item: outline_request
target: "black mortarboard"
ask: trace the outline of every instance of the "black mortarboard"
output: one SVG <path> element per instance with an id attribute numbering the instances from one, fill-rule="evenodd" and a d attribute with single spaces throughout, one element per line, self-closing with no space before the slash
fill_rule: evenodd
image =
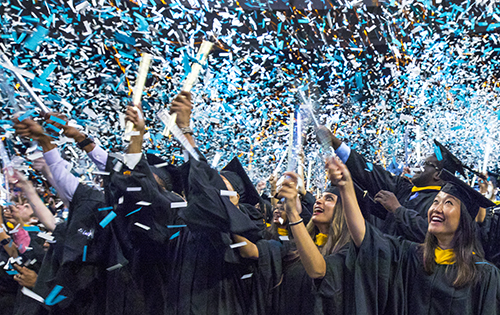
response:
<path id="1" fill-rule="evenodd" d="M 165 184 L 167 190 L 176 192 L 181 195 L 183 190 L 182 179 L 180 172 L 177 168 L 161 158 L 153 154 L 146 154 L 147 160 L 150 167 L 151 172 L 158 176 Z"/>
<path id="2" fill-rule="evenodd" d="M 462 162 L 454 155 L 444 146 L 439 142 L 436 140 L 434 140 L 435 145 L 439 148 L 442 159 L 440 159 L 439 154 L 439 153 L 436 154 L 437 158 L 442 161 L 443 168 L 447 170 L 453 174 L 455 174 L 455 172 L 459 172 L 461 175 L 465 177 L 465 174 Z"/>
<path id="3" fill-rule="evenodd" d="M 223 176 L 230 182 L 234 189 L 240 196 L 240 203 L 245 203 L 255 205 L 260 202 L 260 197 L 258 193 L 237 157 L 235 157 L 224 167 L 220 173 Z"/>
<path id="4" fill-rule="evenodd" d="M 340 198 L 340 192 L 337 186 L 331 185 L 329 185 L 325 190 L 325 192 L 331 193 L 335 195 Z"/>
<path id="5" fill-rule="evenodd" d="M 463 202 L 472 218 L 473 219 L 475 218 L 478 212 L 480 207 L 486 208 L 491 207 L 496 205 L 491 201 L 486 198 L 477 191 L 472 188 L 466 183 L 455 177 L 452 173 L 445 169 L 440 172 L 439 176 L 441 179 L 447 182 L 442 188 L 441 191 L 451 195 L 457 198 L 462 202 Z"/>

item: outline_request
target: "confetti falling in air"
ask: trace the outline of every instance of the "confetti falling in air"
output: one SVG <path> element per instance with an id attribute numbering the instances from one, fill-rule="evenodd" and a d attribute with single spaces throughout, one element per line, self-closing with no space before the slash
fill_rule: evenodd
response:
<path id="1" fill-rule="evenodd" d="M 436 139 L 447 146 L 465 163 L 478 169 L 485 156 L 487 138 L 490 144 L 489 170 L 498 172 L 500 107 L 498 98 L 500 7 L 499 0 L 453 1 L 404 0 L 372 1 L 334 1 L 324 0 L 284 1 L 139 0 L 39 1 L 6 0 L 0 5 L 1 29 L 0 48 L 17 68 L 22 69 L 26 80 L 49 108 L 65 114 L 109 151 L 121 151 L 125 107 L 131 98 L 141 54 L 147 51 L 153 58 L 141 102 L 147 119 L 146 149 L 161 154 L 174 163 L 182 163 L 184 159 L 178 141 L 161 136 L 165 127 L 155 114 L 169 106 L 189 72 L 199 46 L 204 39 L 216 43 L 193 91 L 193 127 L 199 149 L 211 160 L 220 158 L 220 167 L 237 155 L 255 181 L 272 173 L 287 149 L 288 124 L 291 113 L 300 111 L 303 116 L 305 167 L 312 163 L 312 186 L 323 186 L 322 163 L 314 136 L 313 119 L 328 126 L 353 147 L 384 166 L 413 163 L 423 154 L 433 152 L 432 139 Z M 5 134 L 13 133 L 9 119 L 18 111 L 37 117 L 38 108 L 4 63 L 0 75 L 2 114 L 0 126 Z M 57 137 L 66 155 L 72 162 L 72 172 L 90 182 L 95 168 L 65 137 Z"/>

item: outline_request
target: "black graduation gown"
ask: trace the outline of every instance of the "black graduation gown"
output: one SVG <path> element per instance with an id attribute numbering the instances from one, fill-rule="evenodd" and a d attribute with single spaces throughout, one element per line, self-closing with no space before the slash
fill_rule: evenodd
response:
<path id="1" fill-rule="evenodd" d="M 104 197 L 102 193 L 80 183 L 73 196 L 67 221 L 57 226 L 53 233 L 56 242 L 51 245 L 43 261 L 35 287 L 33 291 L 45 299 L 56 285 L 63 286 L 59 294 L 65 296 L 64 300 L 52 306 L 45 305 L 26 297 L 16 314 L 72 314 L 137 314 L 144 310 L 144 304 L 137 295 L 129 274 L 126 269 L 121 268 L 108 272 L 106 268 L 119 264 L 126 266 L 127 262 L 122 254 L 111 227 L 102 228 L 99 224 L 107 213 L 97 210 L 105 207 Z M 88 248 L 83 262 L 85 247 Z"/>
<path id="2" fill-rule="evenodd" d="M 354 254 L 356 259 L 354 273 L 355 293 L 353 297 L 355 301 L 355 314 L 437 314 L 441 315 L 452 314 L 500 314 L 500 278 L 499 269 L 484 260 L 476 263 L 481 275 L 477 284 L 458 289 L 452 286 L 453 276 L 456 271 L 456 265 L 436 265 L 435 271 L 430 275 L 425 272 L 422 261 L 422 256 L 419 250 L 419 244 L 382 234 L 382 233 L 367 223 L 365 238 L 358 250 L 353 243 L 349 255 Z"/>
<path id="3" fill-rule="evenodd" d="M 252 279 L 252 302 L 249 310 L 249 314 L 309 314 L 313 312 L 314 308 L 313 281 L 307 274 L 302 264 L 298 255 L 293 253 L 296 249 L 295 243 L 288 241 L 281 242 L 274 240 L 262 240 L 256 243 L 259 253 L 259 258 L 256 263 Z"/>
<path id="4" fill-rule="evenodd" d="M 478 230 L 479 238 L 483 247 L 485 256 L 486 259 L 494 264 L 498 267 L 500 267 L 500 206 L 490 208 L 486 209 L 486 215 L 484 221 L 478 224 Z"/>
<path id="5" fill-rule="evenodd" d="M 117 217 L 109 224 L 113 227 L 124 256 L 129 263 L 125 268 L 129 271 L 135 287 L 145 304 L 144 314 L 163 314 L 166 307 L 165 302 L 170 280 L 169 271 L 171 260 L 168 246 L 170 239 L 177 231 L 168 226 L 184 224 L 177 214 L 177 209 L 171 207 L 172 202 L 185 202 L 179 195 L 162 189 L 156 182 L 145 157 L 143 156 L 133 170 L 128 169 L 124 164 L 118 173 L 112 169 L 119 160 L 109 157 L 107 165 L 107 169 L 111 174 L 105 182 L 105 187 L 107 204 L 113 206 Z M 137 205 L 142 201 L 151 205 Z"/>
<path id="6" fill-rule="evenodd" d="M 302 200 L 301 199 L 302 211 L 300 215 L 300 216 L 304 221 L 304 225 L 308 225 L 307 224 L 310 220 L 312 216 L 314 205 L 316 201 L 316 199 L 310 192 L 306 192 L 306 193 Z"/>
<path id="7" fill-rule="evenodd" d="M 378 204 L 371 204 L 370 209 L 373 214 L 379 217 L 371 220 L 382 232 L 391 235 L 402 236 L 406 239 L 420 243 L 424 241 L 428 226 L 427 217 L 427 212 L 435 197 L 439 191 L 432 189 L 427 189 L 412 193 L 413 184 L 406 178 L 399 176 L 395 176 L 378 165 L 374 165 L 370 171 L 365 158 L 352 149 L 350 155 L 346 163 L 346 165 L 351 173 L 354 183 L 361 189 L 367 191 L 372 198 L 381 190 L 386 190 L 394 193 L 401 205 L 394 213 L 390 213 Z"/>
<path id="8" fill-rule="evenodd" d="M 245 211 L 250 209 L 239 209 L 232 204 L 228 197 L 221 196 L 220 191 L 227 189 L 218 172 L 209 167 L 204 157 L 200 153 L 201 161 L 192 160 L 183 167 L 184 176 L 187 178 L 185 190 L 188 202 L 187 208 L 181 210 L 179 214 L 187 224 L 187 228 L 182 229 L 177 237 L 173 238 L 170 244 L 170 255 L 171 267 L 167 298 L 167 314 L 247 314 L 249 300 L 249 279 L 240 279 L 246 274 L 251 273 L 248 263 L 242 260 L 237 253 L 238 249 L 230 249 L 231 233 L 241 235 L 254 242 L 260 239 L 263 231 L 255 224 L 263 221 L 261 215 L 255 223 Z"/>
<path id="9" fill-rule="evenodd" d="M 355 306 L 355 301 L 353 298 L 355 295 L 354 268 L 355 262 L 353 255 L 348 255 L 351 247 L 348 243 L 339 252 L 325 257 L 326 267 L 326 272 L 324 278 L 315 281 L 317 289 L 315 304 L 315 314 L 354 314 Z"/>
<path id="10" fill-rule="evenodd" d="M 7 264 L 10 257 L 1 245 L 0 252 L 0 262 L 4 262 L 0 269 L 0 310 L 2 310 L 2 314 L 14 314 L 16 308 L 20 302 L 21 296 L 19 295 L 21 287 L 18 282 L 13 279 L 13 275 L 9 275 L 4 268 L 5 264 Z M 32 248 L 20 255 L 23 264 L 29 260 L 37 262 L 27 265 L 26 267 L 38 273 L 45 254 L 43 247 L 36 241 L 37 233 L 29 232 L 30 240 L 30 245 L 26 245 Z"/>

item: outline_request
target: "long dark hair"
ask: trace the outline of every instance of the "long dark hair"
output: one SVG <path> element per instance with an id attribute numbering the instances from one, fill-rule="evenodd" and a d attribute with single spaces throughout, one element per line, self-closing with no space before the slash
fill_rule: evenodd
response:
<path id="1" fill-rule="evenodd" d="M 459 224 L 452 241 L 452 247 L 455 253 L 456 275 L 453 284 L 454 287 L 459 288 L 471 285 L 477 282 L 479 272 L 475 263 L 482 258 L 482 249 L 478 244 L 476 239 L 475 228 L 473 221 L 464 204 L 461 201 L 460 208 L 460 217 Z M 428 232 L 422 245 L 424 269 L 428 274 L 432 274 L 436 265 L 435 260 L 435 249 L 438 245 L 437 237 Z"/>
<path id="2" fill-rule="evenodd" d="M 351 239 L 345 218 L 341 199 L 342 198 L 338 197 L 335 205 L 333 211 L 332 222 L 331 220 L 330 224 L 327 241 L 323 247 L 319 249 L 322 255 L 326 257 L 326 256 L 337 253 L 340 249 L 344 247 Z M 315 240 L 316 236 L 319 232 L 319 229 L 317 228 L 312 220 L 310 220 L 306 227 L 312 239 Z"/>

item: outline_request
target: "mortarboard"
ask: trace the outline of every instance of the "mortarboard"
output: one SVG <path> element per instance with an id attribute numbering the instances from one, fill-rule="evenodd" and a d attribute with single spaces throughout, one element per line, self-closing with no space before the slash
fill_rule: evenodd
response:
<path id="1" fill-rule="evenodd" d="M 463 202 L 472 218 L 474 219 L 478 212 L 480 207 L 486 208 L 491 207 L 496 205 L 491 201 L 486 198 L 477 191 L 445 169 L 440 172 L 439 177 L 447 182 L 442 188 L 441 191 L 451 195 L 457 198 L 462 202 Z"/>
<path id="2" fill-rule="evenodd" d="M 150 167 L 151 172 L 157 175 L 166 185 L 167 190 L 176 192 L 181 195 L 183 190 L 182 179 L 181 173 L 177 168 L 161 158 L 153 154 L 146 154 L 147 160 Z"/>
<path id="3" fill-rule="evenodd" d="M 245 203 L 255 205 L 260 202 L 261 199 L 258 193 L 237 157 L 234 157 L 222 170 L 220 173 L 223 176 L 229 181 L 235 190 L 240 196 L 240 203 Z"/>
<path id="4" fill-rule="evenodd" d="M 466 177 L 463 165 L 463 163 L 444 146 L 439 142 L 436 140 L 434 140 L 435 145 L 439 148 L 441 153 L 442 157 L 443 168 L 447 170 L 453 174 L 455 174 L 455 172 L 459 172 L 462 176 Z"/>

